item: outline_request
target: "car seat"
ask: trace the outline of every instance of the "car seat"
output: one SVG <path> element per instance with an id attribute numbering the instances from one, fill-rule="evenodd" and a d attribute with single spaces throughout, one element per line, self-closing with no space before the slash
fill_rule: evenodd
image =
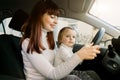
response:
<path id="1" fill-rule="evenodd" d="M 0 80 L 25 80 L 25 75 L 23 69 L 23 63 L 21 51 L 20 42 L 20 37 L 15 36 L 11 34 L 4 34 L 0 35 Z M 14 14 L 9 24 L 9 27 L 15 30 L 20 31 L 22 24 L 24 23 L 28 16 L 29 15 L 22 10 L 17 10 Z"/>

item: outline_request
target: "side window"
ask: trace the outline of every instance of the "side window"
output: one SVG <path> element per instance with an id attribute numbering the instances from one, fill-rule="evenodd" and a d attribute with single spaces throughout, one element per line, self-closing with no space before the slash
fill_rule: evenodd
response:
<path id="1" fill-rule="evenodd" d="M 60 29 L 64 27 L 69 26 L 73 27 L 77 33 L 76 42 L 78 44 L 86 44 L 91 42 L 98 30 L 98 29 L 84 22 L 76 20 L 73 19 L 60 17 L 58 20 L 58 24 L 54 31 L 55 31 L 55 35 L 54 33 L 55 37 L 55 41 L 57 41 L 58 34 Z M 102 46 L 106 47 L 110 44 L 111 44 L 110 40 L 112 39 L 112 36 L 109 35 L 105 33 L 105 34 L 100 44 Z"/>

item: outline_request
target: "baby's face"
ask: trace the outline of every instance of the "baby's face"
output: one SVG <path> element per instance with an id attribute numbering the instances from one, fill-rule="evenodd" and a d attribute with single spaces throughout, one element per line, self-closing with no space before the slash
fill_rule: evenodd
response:
<path id="1" fill-rule="evenodd" d="M 66 45 L 70 47 L 74 47 L 73 46 L 75 43 L 76 32 L 75 31 L 70 29 L 66 29 L 64 32 L 61 42 Z"/>

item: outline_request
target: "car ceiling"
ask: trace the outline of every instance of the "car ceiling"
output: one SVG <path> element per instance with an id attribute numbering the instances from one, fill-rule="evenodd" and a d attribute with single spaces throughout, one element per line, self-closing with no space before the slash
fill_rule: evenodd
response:
<path id="1" fill-rule="evenodd" d="M 73 15 L 79 15 L 83 12 L 87 11 L 90 5 L 90 3 L 94 0 L 53 0 L 57 5 L 58 3 L 59 8 L 60 6 L 61 16 L 68 17 L 76 19 L 78 19 L 78 17 Z M 13 14 L 16 10 L 21 9 L 23 10 L 29 14 L 34 4 L 38 1 L 40 0 L 1 0 L 0 3 L 0 15 L 2 16 L 3 13 L 1 12 L 8 12 L 6 11 L 10 12 L 10 10 Z M 5 17 L 9 16 L 13 15 L 9 13 L 8 14 L 6 13 L 7 16 Z"/>
<path id="2" fill-rule="evenodd" d="M 61 10 L 61 14 L 63 14 L 60 16 L 68 17 L 72 18 L 79 19 L 78 16 L 78 15 L 82 15 L 80 14 L 87 12 L 91 6 L 91 4 L 92 4 L 94 0 L 52 0 L 55 1 L 57 3 Z"/>

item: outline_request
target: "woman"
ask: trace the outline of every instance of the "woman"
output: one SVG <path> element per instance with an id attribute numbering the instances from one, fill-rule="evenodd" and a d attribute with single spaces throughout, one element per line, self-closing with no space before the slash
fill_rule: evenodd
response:
<path id="1" fill-rule="evenodd" d="M 100 47 L 96 45 L 96 46 L 89 45 L 84 47 L 80 50 L 75 53 L 68 61 L 62 63 L 56 67 L 53 66 L 54 59 L 55 53 L 56 53 L 54 49 L 55 47 L 53 35 L 53 31 L 55 26 L 56 26 L 58 17 L 59 15 L 59 9 L 57 5 L 53 2 L 50 0 L 40 0 L 34 7 L 29 17 L 29 18 L 25 24 L 24 24 L 22 28 L 23 34 L 21 45 L 22 46 L 22 50 L 21 50 L 23 58 L 25 75 L 26 76 L 26 80 L 38 80 L 55 79 L 61 79 L 65 77 L 80 63 L 84 60 L 87 59 L 94 59 L 99 52 L 100 54 L 99 48 Z"/>

